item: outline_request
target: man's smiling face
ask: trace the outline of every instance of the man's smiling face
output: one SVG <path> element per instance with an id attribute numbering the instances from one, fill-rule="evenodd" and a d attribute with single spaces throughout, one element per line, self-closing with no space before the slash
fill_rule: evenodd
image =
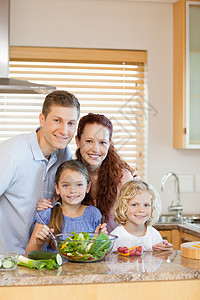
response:
<path id="1" fill-rule="evenodd" d="M 63 149 L 69 144 L 73 137 L 75 133 L 78 115 L 76 107 L 66 107 L 53 105 L 49 113 L 46 118 L 41 112 L 40 116 L 40 120 L 41 130 L 39 130 L 39 143 L 42 151 L 45 156 L 51 155 L 55 150 L 59 149 Z"/>

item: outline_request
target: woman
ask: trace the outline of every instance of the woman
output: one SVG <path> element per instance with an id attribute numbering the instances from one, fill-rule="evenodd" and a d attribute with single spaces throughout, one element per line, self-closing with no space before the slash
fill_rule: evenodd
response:
<path id="1" fill-rule="evenodd" d="M 87 166 L 91 181 L 91 188 L 85 199 L 85 204 L 95 205 L 101 212 L 107 223 L 108 232 L 111 232 L 117 225 L 114 221 L 114 214 L 113 207 L 115 203 L 121 187 L 126 182 L 133 179 L 139 179 L 136 171 L 132 170 L 130 166 L 119 156 L 112 142 L 112 138 L 113 126 L 109 119 L 104 116 L 105 115 L 89 113 L 88 115 L 84 116 L 80 119 L 77 131 L 76 142 L 78 148 L 76 152 L 77 159 Z"/>

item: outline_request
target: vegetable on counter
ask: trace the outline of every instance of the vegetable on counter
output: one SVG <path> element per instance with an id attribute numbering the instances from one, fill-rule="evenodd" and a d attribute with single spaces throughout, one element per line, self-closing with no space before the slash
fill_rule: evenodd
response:
<path id="1" fill-rule="evenodd" d="M 11 252 L 7 252 L 4 251 L 0 252 L 0 271 L 8 271 L 16 269 L 17 265 L 18 257 L 18 253 Z"/>
<path id="2" fill-rule="evenodd" d="M 117 250 L 119 255 L 126 256 L 138 256 L 142 255 L 143 251 L 142 246 L 134 246 L 130 248 L 129 248 L 125 246 L 126 247 L 118 247 L 118 249 Z"/>
<path id="3" fill-rule="evenodd" d="M 5 269 L 11 269 L 15 266 L 16 262 L 11 258 L 7 257 L 9 258 L 0 259 L 0 268 Z"/>
<path id="4" fill-rule="evenodd" d="M 18 261 L 18 265 L 26 267 L 33 269 L 37 269 L 40 270 L 42 269 L 53 270 L 60 267 L 55 261 L 56 260 L 51 259 L 37 260 L 28 258 L 24 256 L 20 255 L 19 254 Z"/>
<path id="5" fill-rule="evenodd" d="M 110 250 L 111 242 L 107 236 L 103 233 L 101 233 L 96 237 L 91 238 L 90 234 L 86 232 L 83 232 L 76 234 L 76 232 L 72 232 L 72 235 L 69 237 L 64 241 L 59 244 L 59 250 L 68 260 L 73 261 L 96 261 L 100 259 L 106 255 L 109 251 Z"/>
<path id="6" fill-rule="evenodd" d="M 55 261 L 59 266 L 62 265 L 62 259 L 60 254 L 46 251 L 30 251 L 28 254 L 28 258 L 38 260 L 46 260 L 51 259 Z"/>

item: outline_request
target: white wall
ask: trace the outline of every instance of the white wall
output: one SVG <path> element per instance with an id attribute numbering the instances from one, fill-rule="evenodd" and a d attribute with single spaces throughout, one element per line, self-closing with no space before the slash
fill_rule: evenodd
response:
<path id="1" fill-rule="evenodd" d="M 115 1 L 109 0 L 105 1 L 79 0 L 11 0 L 10 44 L 14 46 L 37 46 L 74 47 L 124 49 L 139 49 L 148 51 L 148 94 L 149 102 L 159 113 L 154 117 L 151 109 L 149 113 L 148 158 L 148 181 L 155 186 L 160 193 L 163 205 L 163 213 L 167 213 L 167 207 L 175 196 L 172 181 L 168 182 L 164 193 L 160 192 L 160 183 L 163 175 L 168 171 L 173 171 L 179 175 L 186 174 L 194 175 L 200 173 L 200 150 L 181 150 L 173 149 L 172 144 L 173 135 L 172 130 L 173 122 L 172 118 L 173 88 L 173 30 L 172 1 L 153 2 L 149 1 Z M 184 213 L 200 213 L 200 193 L 181 193 L 181 200 L 184 206 Z"/>

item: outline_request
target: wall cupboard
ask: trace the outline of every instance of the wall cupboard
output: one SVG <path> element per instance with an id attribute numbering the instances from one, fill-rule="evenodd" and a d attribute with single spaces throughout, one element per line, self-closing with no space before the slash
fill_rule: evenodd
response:
<path id="1" fill-rule="evenodd" d="M 173 109 L 173 126 L 174 130 L 173 137 L 173 146 L 176 148 L 200 149 L 200 75 L 200 30 L 199 32 L 200 24 L 200 0 L 193 1 L 179 0 L 173 4 L 174 43 L 174 74 Z"/>

